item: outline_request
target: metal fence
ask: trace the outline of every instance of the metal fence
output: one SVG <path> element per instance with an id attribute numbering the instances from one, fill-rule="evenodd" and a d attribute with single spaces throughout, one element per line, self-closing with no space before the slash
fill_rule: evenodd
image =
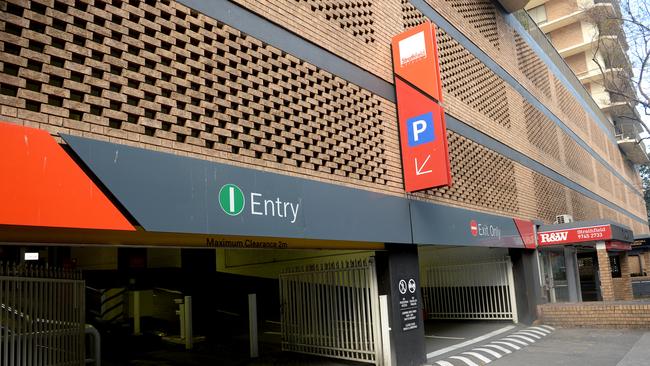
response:
<path id="1" fill-rule="evenodd" d="M 0 264 L 0 366 L 85 365 L 84 327 L 84 285 L 79 272 L 34 266 Z"/>
<path id="2" fill-rule="evenodd" d="M 280 294 L 282 310 L 281 316 L 282 350 L 377 364 L 382 363 L 379 304 L 376 275 L 374 260 L 364 260 L 342 261 L 323 264 L 297 267 L 286 270 L 280 276 Z"/>
<path id="3" fill-rule="evenodd" d="M 511 261 L 509 257 L 505 259 L 491 262 L 448 265 L 433 265 L 425 268 L 425 280 L 422 287 L 425 310 L 429 318 L 436 319 L 511 319 L 515 322 L 518 322 Z"/>

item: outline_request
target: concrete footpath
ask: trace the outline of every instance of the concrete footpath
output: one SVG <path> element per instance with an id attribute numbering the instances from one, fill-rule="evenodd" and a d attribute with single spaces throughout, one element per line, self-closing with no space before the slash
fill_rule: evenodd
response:
<path id="1" fill-rule="evenodd" d="M 537 342 L 516 352 L 494 361 L 490 365 L 501 366 L 549 366 L 572 365 L 607 366 L 650 366 L 650 333 L 643 330 L 613 329 L 596 329 L 578 328 L 566 329 L 558 328 L 552 334 Z"/>
<path id="2" fill-rule="evenodd" d="M 634 345 L 630 350 L 616 366 L 646 366 L 650 364 L 650 333 L 646 332 L 642 336 Z"/>

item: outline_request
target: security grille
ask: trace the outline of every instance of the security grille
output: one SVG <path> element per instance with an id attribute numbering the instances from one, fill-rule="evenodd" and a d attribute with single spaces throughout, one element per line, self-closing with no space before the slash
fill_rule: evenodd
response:
<path id="1" fill-rule="evenodd" d="M 373 260 L 340 261 L 323 264 L 297 267 L 285 270 L 280 276 L 280 295 L 282 307 L 282 350 L 377 364 L 382 362 L 378 294 L 375 267 Z"/>
<path id="2" fill-rule="evenodd" d="M 511 262 L 509 256 L 502 260 L 480 263 L 448 265 L 433 265 L 425 268 L 425 282 L 422 289 L 426 313 L 430 319 L 511 319 L 515 322 L 518 322 Z"/>
<path id="3" fill-rule="evenodd" d="M 46 365 L 85 365 L 84 328 L 84 307 L 85 303 L 84 292 L 84 281 L 80 280 L 80 273 L 43 267 L 8 265 L 0 265 L 0 366 L 21 365 L 25 366 Z"/>

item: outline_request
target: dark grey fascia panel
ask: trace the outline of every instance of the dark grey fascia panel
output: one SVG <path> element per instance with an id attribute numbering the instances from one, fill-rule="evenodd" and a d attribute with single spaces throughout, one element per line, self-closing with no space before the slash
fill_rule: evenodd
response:
<path id="1" fill-rule="evenodd" d="M 138 223 L 147 231 L 204 234 L 271 237 L 372 242 L 412 243 L 408 200 L 403 198 L 252 169 L 242 168 L 219 163 L 68 135 L 61 135 L 72 150 Z M 240 214 L 230 215 L 220 206 L 219 191 L 225 184 L 234 184 L 243 192 L 244 204 Z"/>
<path id="2" fill-rule="evenodd" d="M 337 56 L 317 45 L 277 25 L 266 19 L 227 0 L 179 0 L 185 5 L 235 28 L 260 40 L 321 68 L 350 82 L 366 89 L 388 100 L 395 102 L 395 95 L 394 86 L 390 83 L 356 65 Z"/>
<path id="3" fill-rule="evenodd" d="M 618 211 L 639 222 L 647 225 L 647 221 L 622 208 L 558 173 L 544 165 L 529 157 L 467 125 L 450 115 L 445 115 L 446 125 L 449 129 L 474 141 L 535 171 L 563 185 Z"/>
<path id="4" fill-rule="evenodd" d="M 449 245 L 524 248 L 524 244 L 520 234 L 512 218 L 482 213 L 459 208 L 444 206 L 422 201 L 411 200 L 411 217 L 414 243 L 429 245 Z M 474 234 L 470 228 L 471 223 L 476 224 L 477 230 Z"/>

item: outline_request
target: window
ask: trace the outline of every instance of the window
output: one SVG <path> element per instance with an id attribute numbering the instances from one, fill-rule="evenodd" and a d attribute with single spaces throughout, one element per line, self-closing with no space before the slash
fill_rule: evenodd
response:
<path id="1" fill-rule="evenodd" d="M 528 12 L 532 19 L 538 24 L 542 24 L 547 22 L 547 16 L 546 12 L 545 5 L 542 5 L 529 9 Z"/>

